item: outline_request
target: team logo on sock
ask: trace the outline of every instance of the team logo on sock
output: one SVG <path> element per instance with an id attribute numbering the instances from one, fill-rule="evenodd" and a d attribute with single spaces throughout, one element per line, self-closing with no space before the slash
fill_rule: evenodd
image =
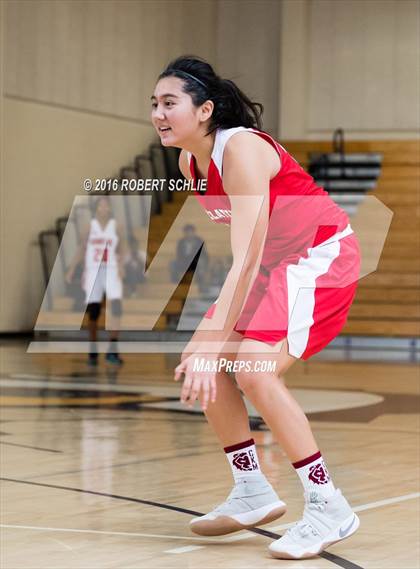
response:
<path id="1" fill-rule="evenodd" d="M 327 469 L 323 461 L 318 464 L 310 467 L 308 476 L 311 481 L 316 484 L 325 484 L 330 481 L 330 477 Z"/>
<path id="2" fill-rule="evenodd" d="M 235 467 L 239 470 L 244 471 L 248 471 L 257 470 L 258 468 L 253 452 L 250 449 L 249 451 L 241 452 L 234 455 L 232 461 Z"/>

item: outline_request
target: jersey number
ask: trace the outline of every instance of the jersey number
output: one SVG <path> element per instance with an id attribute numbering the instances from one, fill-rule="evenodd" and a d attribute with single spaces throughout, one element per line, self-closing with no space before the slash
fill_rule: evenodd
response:
<path id="1" fill-rule="evenodd" d="M 105 249 L 99 248 L 95 248 L 94 253 L 94 262 L 98 263 L 102 261 L 103 262 L 107 262 L 108 254 L 108 250 L 106 247 Z"/>

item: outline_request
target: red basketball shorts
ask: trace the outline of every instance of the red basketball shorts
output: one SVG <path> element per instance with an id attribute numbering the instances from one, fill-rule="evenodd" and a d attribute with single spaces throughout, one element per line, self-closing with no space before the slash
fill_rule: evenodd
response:
<path id="1" fill-rule="evenodd" d="M 287 337 L 290 355 L 306 360 L 329 344 L 342 330 L 347 320 L 348 314 L 356 292 L 360 270 L 360 252 L 358 242 L 353 232 L 339 239 L 332 238 L 308 250 L 306 255 L 286 258 L 270 271 L 260 270 L 234 329 L 245 337 L 273 345 Z M 216 306 L 214 303 L 206 313 L 206 317 L 211 318 Z"/>

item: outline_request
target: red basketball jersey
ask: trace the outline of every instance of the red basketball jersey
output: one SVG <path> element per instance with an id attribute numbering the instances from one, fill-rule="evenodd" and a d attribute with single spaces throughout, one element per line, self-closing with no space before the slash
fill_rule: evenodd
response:
<path id="1" fill-rule="evenodd" d="M 224 191 L 222 179 L 224 149 L 230 137 L 239 132 L 245 131 L 252 132 L 261 137 L 273 146 L 279 155 L 281 163 L 280 169 L 276 176 L 270 180 L 269 192 L 270 206 L 270 220 L 262 265 L 270 269 L 281 259 L 287 256 L 302 254 L 310 247 L 314 247 L 346 229 L 349 223 L 347 215 L 329 196 L 284 148 L 267 133 L 250 128 L 238 127 L 230 129 L 217 129 L 209 167 L 206 192 L 194 192 L 210 218 L 217 223 L 230 224 L 231 214 L 231 206 L 229 197 Z M 188 153 L 191 176 L 197 182 L 194 156 Z"/>
<path id="2" fill-rule="evenodd" d="M 356 291 L 359 274 L 360 256 L 359 246 L 346 214 L 313 179 L 279 143 L 266 133 L 253 129 L 239 127 L 217 131 L 209 167 L 206 192 L 195 193 L 211 219 L 218 223 L 231 223 L 231 202 L 223 188 L 222 175 L 224 149 L 229 138 L 238 132 L 249 131 L 261 137 L 275 148 L 281 160 L 280 172 L 270 181 L 269 191 L 270 205 L 270 219 L 260 269 L 234 329 L 245 337 L 273 345 L 287 337 L 289 353 L 295 357 L 306 359 L 322 349 L 338 335 L 344 325 Z M 189 153 L 190 172 L 196 184 L 197 182 L 194 157 Z M 212 317 L 217 304 L 213 304 L 205 315 L 208 319 Z"/>

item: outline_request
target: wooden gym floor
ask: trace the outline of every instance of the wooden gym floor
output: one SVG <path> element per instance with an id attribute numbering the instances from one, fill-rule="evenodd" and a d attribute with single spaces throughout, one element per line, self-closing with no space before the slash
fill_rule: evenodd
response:
<path id="1" fill-rule="evenodd" d="M 288 383 L 307 413 L 336 485 L 342 489 L 362 520 L 361 528 L 355 536 L 330 548 L 322 557 L 305 561 L 281 561 L 270 558 L 266 549 L 271 540 L 301 516 L 302 502 L 300 483 L 280 448 L 250 408 L 251 419 L 263 469 L 289 508 L 283 519 L 262 528 L 269 533 L 247 531 L 220 538 L 205 539 L 191 534 L 187 525 L 194 512 L 206 512 L 225 498 L 231 488 L 231 474 L 225 457 L 201 413 L 180 412 L 177 396 L 179 387 L 172 382 L 173 357 L 126 355 L 124 367 L 118 371 L 101 364 L 94 373 L 87 368 L 83 355 L 28 355 L 25 341 L 3 342 L 0 353 L 2 398 L 0 433 L 2 492 L 1 505 L 2 569 L 209 568 L 235 569 L 276 567 L 297 569 L 346 568 L 411 569 L 419 566 L 418 460 L 419 456 L 419 371 L 417 365 L 318 361 L 298 362 L 287 375 Z"/>

